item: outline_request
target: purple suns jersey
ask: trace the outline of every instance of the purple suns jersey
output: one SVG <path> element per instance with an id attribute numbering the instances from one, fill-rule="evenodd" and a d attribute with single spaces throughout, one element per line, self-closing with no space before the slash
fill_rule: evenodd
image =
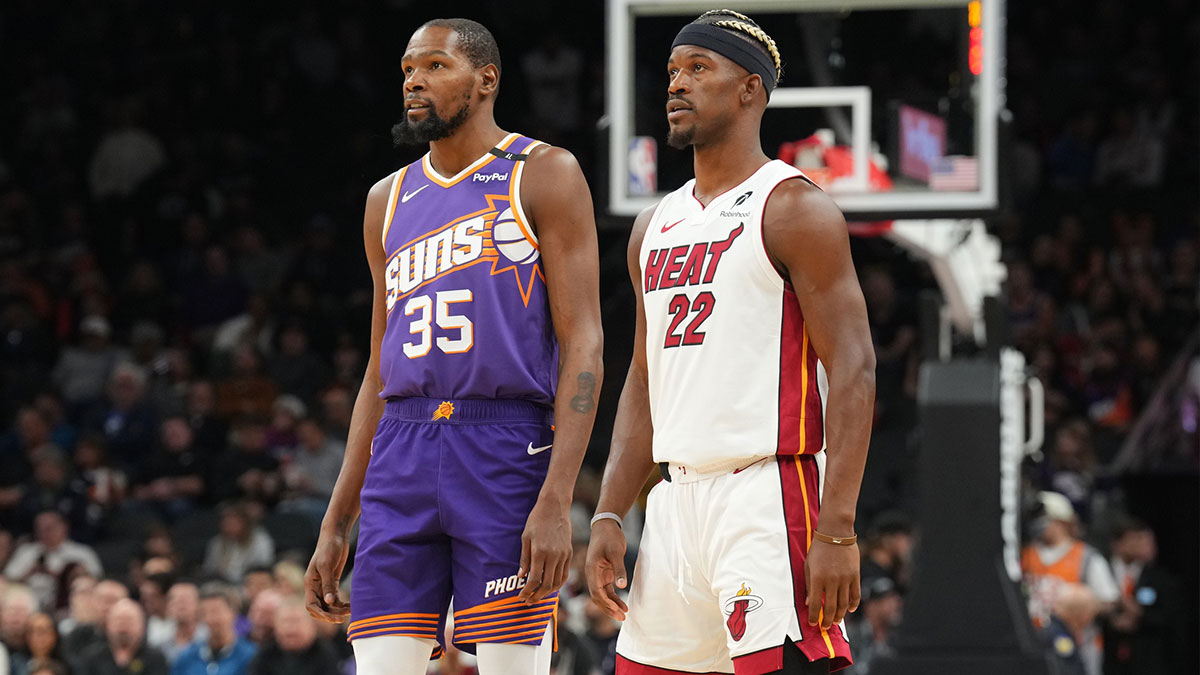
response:
<path id="1" fill-rule="evenodd" d="M 436 173 L 428 155 L 396 172 L 388 201 L 384 231 L 387 324 L 381 347 L 382 398 L 417 397 L 456 399 L 522 399 L 552 406 L 557 378 L 557 346 L 537 238 L 521 206 L 520 181 L 526 155 L 541 142 L 511 133 L 492 150 L 450 179 Z"/>

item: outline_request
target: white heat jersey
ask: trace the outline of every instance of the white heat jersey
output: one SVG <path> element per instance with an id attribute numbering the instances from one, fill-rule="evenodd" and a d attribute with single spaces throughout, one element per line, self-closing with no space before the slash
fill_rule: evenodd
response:
<path id="1" fill-rule="evenodd" d="M 824 404 L 828 385 L 825 372 L 809 339 L 795 292 L 769 260 L 763 239 L 762 220 L 766 201 L 779 182 L 804 176 L 789 164 L 777 160 L 766 163 L 744 182 L 702 206 L 693 194 L 694 179 L 663 198 L 646 229 L 640 253 L 646 325 L 646 351 L 655 461 L 675 464 L 703 473 L 733 469 L 765 455 L 819 454 L 824 448 Z"/>

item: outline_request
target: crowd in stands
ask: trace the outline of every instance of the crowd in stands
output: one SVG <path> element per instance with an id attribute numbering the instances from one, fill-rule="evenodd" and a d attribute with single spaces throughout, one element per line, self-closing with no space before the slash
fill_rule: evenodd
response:
<path id="1" fill-rule="evenodd" d="M 0 252 L 0 673 L 331 673 L 354 668 L 342 629 L 306 618 L 301 578 L 340 463 L 366 356 L 371 293 L 361 248 L 361 207 L 370 183 L 416 155 L 392 152 L 388 131 L 400 106 L 399 54 L 419 8 L 409 0 L 341 3 L 336 10 L 270 3 L 237 9 L 137 2 L 90 3 L 65 12 L 52 3 L 12 0 L 0 11 Z M 1047 386 L 1047 444 L 1025 472 L 1030 505 L 1028 592 L 1050 650 L 1076 673 L 1173 673 L 1195 660 L 1175 632 L 1196 618 L 1168 601 L 1192 572 L 1156 565 L 1155 529 L 1123 512 L 1119 481 L 1108 470 L 1162 378 L 1200 326 L 1197 95 L 1200 19 L 1184 0 L 1149 8 L 1114 0 L 1009 4 L 1008 104 L 1013 113 L 1009 167 L 1013 207 L 994 223 L 1009 266 L 1006 299 L 1013 340 Z M 916 293 L 933 285 L 928 272 L 878 240 L 853 242 L 878 354 L 876 419 L 860 511 L 863 603 L 847 623 L 860 675 L 892 648 L 888 638 L 900 620 L 919 522 L 912 521 L 918 356 Z M 538 40 L 522 40 L 528 26 L 567 10 L 558 2 L 484 3 L 509 67 L 497 113 L 503 123 L 570 148 L 594 183 L 603 174 L 594 149 L 603 83 L 602 9 L 577 8 Z M 577 549 L 560 610 L 557 675 L 612 675 L 618 626 L 588 600 L 582 567 L 590 518 L 633 311 L 623 266 L 624 234 L 601 232 L 610 381 L 573 513 Z M 1049 583 L 1065 550 L 1086 553 L 1088 573 Z M 1196 474 L 1195 415 L 1190 447 L 1163 470 Z M 452 650 L 435 668 L 454 675 L 471 669 L 471 657 Z M 437 11 L 478 16 L 478 3 L 448 2 Z M 626 520 L 633 556 L 638 538 L 637 513 Z M 1188 395 L 1200 407 L 1199 365 Z"/>

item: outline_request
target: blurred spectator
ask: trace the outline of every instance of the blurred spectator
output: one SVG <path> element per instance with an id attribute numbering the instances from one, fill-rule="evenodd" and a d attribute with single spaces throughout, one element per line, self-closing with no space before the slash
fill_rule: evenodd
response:
<path id="1" fill-rule="evenodd" d="M 286 597 L 275 588 L 268 588 L 258 593 L 253 600 L 248 601 L 249 608 L 247 614 L 249 629 L 246 636 L 254 643 L 261 646 L 274 640 L 273 631 L 275 613 Z"/>
<path id="2" fill-rule="evenodd" d="M 551 671 L 554 675 L 599 675 L 597 656 L 592 650 L 591 643 L 569 627 L 574 623 L 571 613 L 577 611 L 569 607 L 578 607 L 583 610 L 584 604 L 563 603 L 559 605 L 557 620 L 555 621 L 557 650 L 552 654 Z M 590 598 L 584 595 L 582 600 L 590 603 Z"/>
<path id="3" fill-rule="evenodd" d="M 7 565 L 14 550 L 14 540 L 12 535 L 8 530 L 0 529 L 0 569 Z M 4 585 L 0 582 L 0 591 Z"/>
<path id="4" fill-rule="evenodd" d="M 249 672 L 248 667 L 257 652 L 255 646 L 246 639 L 237 637 L 235 630 L 238 602 L 235 591 L 226 585 L 214 582 L 205 586 L 201 594 L 201 617 L 210 634 L 206 642 L 191 646 L 179 655 L 171 671 L 171 675 L 244 675 Z"/>
<path id="5" fill-rule="evenodd" d="M 126 470 L 131 470 L 147 455 L 153 445 L 157 426 L 156 414 L 146 399 L 147 374 L 144 369 L 130 363 L 123 363 L 116 366 L 109 378 L 106 400 L 95 407 L 87 417 L 85 428 L 104 434 L 110 455 L 117 465 Z"/>
<path id="6" fill-rule="evenodd" d="M 79 622 L 70 633 L 66 633 L 63 638 L 63 653 L 70 659 L 82 653 L 91 646 L 104 642 L 108 617 L 111 610 L 118 602 L 129 597 L 129 591 L 124 585 L 114 579 L 105 579 L 98 582 L 92 590 L 91 594 L 95 620 L 94 624 Z"/>
<path id="7" fill-rule="evenodd" d="M 97 583 L 96 578 L 88 575 L 78 575 L 71 581 L 70 590 L 69 606 L 67 615 L 59 621 L 57 626 L 59 637 L 71 634 L 77 627 L 85 625 L 95 625 L 98 620 L 94 590 Z"/>
<path id="8" fill-rule="evenodd" d="M 210 466 L 215 473 L 210 481 L 209 496 L 215 500 L 224 500 L 239 497 L 264 503 L 274 503 L 278 497 L 281 489 L 280 462 L 269 450 L 267 443 L 267 429 L 262 419 L 254 417 L 244 417 L 234 423 L 232 437 L 232 446 Z"/>
<path id="9" fill-rule="evenodd" d="M 261 313 L 263 317 L 269 316 L 264 298 L 275 293 L 278 289 L 284 270 L 284 263 L 278 253 L 269 247 L 262 232 L 252 227 L 244 227 L 235 232 L 235 267 L 240 278 L 244 279 L 252 292 L 257 294 L 256 298 L 261 306 Z M 259 334 L 251 333 L 256 339 Z M 252 298 L 251 306 L 256 299 Z"/>
<path id="10" fill-rule="evenodd" d="M 620 626 L 618 622 L 608 616 L 593 602 L 588 602 L 585 606 L 585 615 L 587 622 L 587 630 L 584 637 L 588 642 L 591 652 L 596 655 L 600 672 L 609 675 L 615 672 L 616 662 L 616 644 Z"/>
<path id="11" fill-rule="evenodd" d="M 222 322 L 218 327 L 214 335 L 212 348 L 214 356 L 222 360 L 228 360 L 237 347 L 245 345 L 263 354 L 270 354 L 273 350 L 273 340 L 276 330 L 275 320 L 265 297 L 257 294 L 250 297 L 243 312 Z"/>
<path id="12" fill-rule="evenodd" d="M 216 390 L 213 384 L 206 380 L 196 380 L 188 386 L 186 412 L 188 423 L 193 432 L 194 442 L 197 447 L 215 450 L 224 450 L 227 442 L 228 428 L 226 423 L 216 415 Z"/>
<path id="13" fill-rule="evenodd" d="M 297 426 L 298 443 L 288 457 L 288 461 L 283 470 L 283 476 L 287 498 L 280 506 L 285 509 L 299 511 L 308 515 L 318 524 L 322 520 L 340 470 L 345 452 L 345 442 L 327 437 L 324 430 L 314 419 L 304 419 Z"/>
<path id="14" fill-rule="evenodd" d="M 296 430 L 297 423 L 307 415 L 307 407 L 304 402 L 294 395 L 286 394 L 278 397 L 273 406 L 272 416 L 267 432 L 267 444 L 274 452 L 289 451 L 297 443 Z"/>
<path id="15" fill-rule="evenodd" d="M 58 511 L 66 521 L 69 531 L 77 540 L 92 541 L 103 512 L 88 507 L 87 488 L 81 479 L 71 476 L 70 466 L 62 452 L 54 445 L 45 445 L 32 454 L 32 479 L 24 487 L 22 496 L 13 513 L 12 520 L 18 531 L 24 532 L 33 531 L 35 518 L 44 511 Z"/>
<path id="16" fill-rule="evenodd" d="M 584 69 L 584 56 L 578 49 L 564 41 L 560 32 L 553 29 L 541 31 L 541 43 L 522 58 L 521 65 L 529 92 L 529 105 L 532 116 L 525 121 L 532 126 L 531 133 L 554 144 L 561 144 L 577 132 L 581 119 L 581 103 L 580 82 Z"/>
<path id="17" fill-rule="evenodd" d="M 1119 593 L 1108 564 L 1102 555 L 1086 543 L 1078 539 L 1076 514 L 1069 500 L 1063 495 L 1053 492 L 1041 492 L 1039 498 L 1038 511 L 1031 527 L 1035 535 L 1034 541 L 1023 550 L 1022 564 L 1029 593 L 1030 615 L 1037 627 L 1045 627 L 1059 591 L 1066 584 L 1081 583 L 1090 587 L 1098 604 L 1097 611 L 1104 612 L 1118 599 Z"/>
<path id="18" fill-rule="evenodd" d="M 78 438 L 78 431 L 73 420 L 68 418 L 61 399 L 51 392 L 41 392 L 33 399 L 33 406 L 41 415 L 43 419 L 50 429 L 50 441 L 55 445 L 64 449 L 69 449 L 75 446 Z"/>
<path id="19" fill-rule="evenodd" d="M 57 628 L 51 616 L 45 613 L 39 612 L 31 617 L 28 624 L 27 639 L 29 654 L 24 672 L 33 673 L 42 668 L 59 669 L 66 669 L 66 663 L 59 647 L 59 636 Z M 14 669 L 18 675 L 22 671 Z"/>
<path id="20" fill-rule="evenodd" d="M 302 600 L 298 598 L 282 599 L 270 617 L 273 627 L 274 641 L 264 644 L 250 665 L 248 672 L 252 675 L 322 675 L 338 672 L 338 656 L 328 643 L 318 639 L 317 628 L 313 619 L 309 616 Z"/>
<path id="21" fill-rule="evenodd" d="M 863 550 L 863 560 L 859 569 L 863 585 L 876 578 L 887 578 L 892 580 L 896 586 L 902 587 L 908 583 L 908 571 L 913 545 L 913 528 L 908 518 L 899 512 L 885 512 L 876 517 L 868 532 Z"/>
<path id="22" fill-rule="evenodd" d="M 128 478 L 123 471 L 113 466 L 109 460 L 104 435 L 97 433 L 92 433 L 84 436 L 77 444 L 74 459 L 76 471 L 87 495 L 89 515 L 95 510 L 98 517 L 106 516 L 119 506 L 126 496 L 128 487 Z"/>
<path id="23" fill-rule="evenodd" d="M 212 470 L 211 463 L 217 453 L 214 448 L 196 448 L 194 434 L 185 417 L 179 415 L 167 417 L 162 423 L 158 445 L 141 464 L 141 470 L 133 492 L 135 498 L 153 507 L 169 520 L 175 520 L 191 511 L 205 492 L 206 478 Z"/>
<path id="24" fill-rule="evenodd" d="M 226 418 L 249 415 L 264 417 L 268 416 L 278 391 L 275 383 L 260 372 L 260 358 L 254 348 L 245 344 L 237 346 L 232 355 L 232 369 L 230 375 L 219 382 L 216 389 L 217 413 Z"/>
<path id="25" fill-rule="evenodd" d="M 321 399 L 324 426 L 328 436 L 338 440 L 343 440 L 347 438 L 353 409 L 354 397 L 350 390 L 342 386 L 336 385 L 326 390 Z M 361 368 L 359 376 L 361 378 Z"/>
<path id="26" fill-rule="evenodd" d="M 330 381 L 331 371 L 326 362 L 311 351 L 309 335 L 301 325 L 292 322 L 284 328 L 279 337 L 279 351 L 271 360 L 268 369 L 268 374 L 278 385 L 283 392 L 297 396 L 308 404 L 315 404 L 317 393 Z"/>
<path id="27" fill-rule="evenodd" d="M 171 577 L 166 573 L 149 574 L 138 585 L 138 599 L 146 615 L 146 643 L 158 649 L 157 645 L 167 641 L 174 633 L 174 625 L 167 615 L 167 593 L 171 585 Z"/>
<path id="28" fill-rule="evenodd" d="M 207 344 L 211 340 L 213 332 L 220 323 L 239 314 L 245 308 L 248 292 L 243 281 L 232 271 L 227 252 L 220 246 L 211 246 L 204 252 L 204 267 L 200 274 L 185 281 L 182 290 L 182 310 L 179 318 L 182 324 L 195 330 L 197 339 Z"/>
<path id="29" fill-rule="evenodd" d="M 35 521 L 35 540 L 18 547 L 4 570 L 5 577 L 27 584 L 38 598 L 41 606 L 51 609 L 65 608 L 68 603 L 71 577 L 79 571 L 98 577 L 102 572 L 100 562 L 94 551 L 88 546 L 69 540 L 67 522 L 61 514 L 53 510 L 46 510 L 38 514 Z"/>
<path id="30" fill-rule="evenodd" d="M 1179 667 L 1185 660 L 1184 652 L 1187 641 L 1186 623 L 1180 603 L 1182 597 L 1179 582 L 1170 572 L 1156 564 L 1157 546 L 1154 532 L 1142 521 L 1128 517 L 1118 524 L 1113 538 L 1111 563 L 1121 594 L 1104 630 L 1104 675 L 1169 675 L 1180 672 Z"/>
<path id="31" fill-rule="evenodd" d="M 1093 488 L 1096 458 L 1092 447 L 1091 430 L 1083 420 L 1076 419 L 1063 424 L 1054 434 L 1054 438 L 1047 461 L 1046 468 L 1048 472 L 1047 484 L 1053 491 L 1061 494 L 1069 499 L 1076 513 L 1085 517 L 1090 514 L 1090 500 Z"/>
<path id="32" fill-rule="evenodd" d="M 75 669 L 81 675 L 168 675 L 169 669 L 166 660 L 158 650 L 145 643 L 145 616 L 140 605 L 132 599 L 122 599 L 111 608 L 107 622 L 106 640 L 102 643 L 94 644 L 81 654 Z"/>
<path id="33" fill-rule="evenodd" d="M 860 611 L 860 617 L 849 624 L 850 641 L 855 645 L 853 667 L 847 671 L 847 675 L 866 675 L 871 672 L 871 664 L 877 657 L 893 655 L 894 651 L 888 641 L 891 631 L 899 622 L 902 611 L 902 599 L 899 590 L 893 581 L 884 575 L 871 578 L 863 577 Z"/>
<path id="34" fill-rule="evenodd" d="M 220 532 L 208 544 L 203 566 L 205 570 L 233 582 L 239 582 L 246 571 L 253 567 L 271 564 L 274 558 L 274 546 L 270 536 L 264 529 L 254 524 L 244 505 L 229 505 L 221 509 Z"/>
<path id="35" fill-rule="evenodd" d="M 114 306 L 113 319 L 119 330 L 130 330 L 139 322 L 145 321 L 158 326 L 166 326 L 174 316 L 171 297 L 156 266 L 148 260 L 141 260 L 131 266 L 125 276 L 117 301 Z"/>
<path id="36" fill-rule="evenodd" d="M 18 657 L 25 658 L 29 653 L 27 641 L 30 618 L 38 611 L 37 598 L 33 591 L 26 587 L 18 584 L 10 584 L 0 592 L 0 640 L 7 649 L 10 660 Z"/>
<path id="37" fill-rule="evenodd" d="M 108 131 L 101 139 L 90 161 L 88 169 L 88 180 L 92 196 L 98 200 L 110 197 L 127 197 L 133 194 L 143 182 L 164 166 L 167 160 L 165 148 L 155 135 L 138 124 L 138 105 L 132 98 L 111 104 L 106 112 Z"/>
<path id="38" fill-rule="evenodd" d="M 1097 123 L 1094 115 L 1089 112 L 1080 115 L 1069 121 L 1061 135 L 1055 140 L 1048 153 L 1047 160 L 1051 185 L 1062 190 L 1080 190 L 1092 182 L 1093 168 L 1095 161 L 1095 138 Z"/>
<path id="39" fill-rule="evenodd" d="M 122 350 L 110 344 L 112 330 L 109 321 L 101 316 L 92 315 L 84 318 L 80 324 L 80 346 L 65 348 L 52 372 L 52 380 L 61 393 L 66 404 L 76 411 L 100 399 L 112 371 L 126 356 Z"/>
<path id="40" fill-rule="evenodd" d="M 1161 138 L 1155 134 L 1153 127 L 1136 125 L 1132 112 L 1127 109 L 1118 109 L 1113 115 L 1110 134 L 1101 142 L 1096 155 L 1095 170 L 1095 182 L 1100 186 L 1133 187 L 1156 187 L 1161 183 L 1165 157 Z"/>
<path id="41" fill-rule="evenodd" d="M 169 663 L 174 663 L 178 655 L 192 646 L 206 642 L 208 637 L 208 626 L 200 621 L 199 590 L 194 583 L 184 581 L 173 584 L 167 593 L 166 604 L 166 617 L 171 628 L 170 633 L 158 632 L 152 642 L 148 637 L 148 642 L 163 652 Z"/>
<path id="42" fill-rule="evenodd" d="M 298 597 L 303 596 L 305 588 L 304 580 L 305 562 L 292 559 L 286 557 L 273 565 L 272 572 L 274 588 L 285 596 L 291 596 Z"/>
<path id="43" fill-rule="evenodd" d="M 1049 297 L 1034 286 L 1032 272 L 1028 264 L 1020 261 L 1008 262 L 1008 273 L 1006 285 L 1008 304 L 1008 319 L 1013 345 L 1023 350 L 1031 350 L 1038 344 L 1048 341 L 1052 333 L 1055 315 L 1054 303 Z"/>
<path id="44" fill-rule="evenodd" d="M 2 443 L 3 449 L 0 453 L 0 487 L 0 515 L 4 515 L 4 522 L 10 527 L 17 527 L 12 514 L 3 512 L 16 506 L 25 494 L 25 483 L 32 477 L 34 456 L 43 449 L 53 450 L 57 448 L 51 441 L 51 430 L 47 420 L 42 413 L 32 406 L 27 406 L 20 409 L 17 414 L 14 428 L 5 435 Z M 21 529 L 28 530 L 28 523 Z"/>
<path id="45" fill-rule="evenodd" d="M 1078 538 L 1076 513 L 1067 497 L 1055 492 L 1041 492 L 1039 496 L 1040 513 L 1032 525 L 1036 538 L 1022 553 L 1022 566 L 1029 595 L 1029 614 L 1036 628 L 1046 628 L 1063 589 L 1073 584 L 1081 584 L 1087 587 L 1092 604 L 1091 615 L 1107 614 L 1120 596 L 1107 561 L 1100 553 Z M 1085 639 L 1077 644 L 1090 675 L 1099 675 L 1101 658 L 1098 626 L 1092 625 L 1087 628 Z M 1072 598 L 1074 609 L 1078 598 Z"/>
<path id="46" fill-rule="evenodd" d="M 248 569 L 243 576 L 242 581 L 242 595 L 248 608 L 252 604 L 259 593 L 272 587 L 274 584 L 273 572 L 270 566 L 257 566 Z"/>
<path id="47" fill-rule="evenodd" d="M 901 306 L 902 298 L 897 294 L 893 277 L 887 270 L 876 268 L 868 271 L 864 276 L 862 287 L 867 304 L 873 341 L 876 349 L 877 369 L 877 398 L 881 401 L 892 401 L 901 397 L 903 384 L 911 353 L 917 343 L 917 330 L 912 322 L 913 312 L 912 308 Z"/>
<path id="48" fill-rule="evenodd" d="M 1056 662 L 1059 675 L 1100 675 L 1098 670 L 1089 667 L 1084 650 L 1089 642 L 1095 641 L 1090 632 L 1098 612 L 1098 604 L 1092 590 L 1083 584 L 1066 583 L 1054 599 L 1053 611 L 1042 631 L 1048 650 Z"/>

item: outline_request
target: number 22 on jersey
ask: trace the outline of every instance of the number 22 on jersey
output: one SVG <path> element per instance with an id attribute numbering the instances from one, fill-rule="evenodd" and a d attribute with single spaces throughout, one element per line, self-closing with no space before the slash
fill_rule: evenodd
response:
<path id="1" fill-rule="evenodd" d="M 673 315 L 665 335 L 664 348 L 671 348 L 683 345 L 699 345 L 703 343 L 706 334 L 698 329 L 711 314 L 716 302 L 714 295 L 708 291 L 698 293 L 694 300 L 690 300 L 688 295 L 684 293 L 676 294 L 670 301 L 668 305 L 668 312 Z M 694 311 L 695 315 L 680 334 L 677 331 L 686 318 Z"/>

